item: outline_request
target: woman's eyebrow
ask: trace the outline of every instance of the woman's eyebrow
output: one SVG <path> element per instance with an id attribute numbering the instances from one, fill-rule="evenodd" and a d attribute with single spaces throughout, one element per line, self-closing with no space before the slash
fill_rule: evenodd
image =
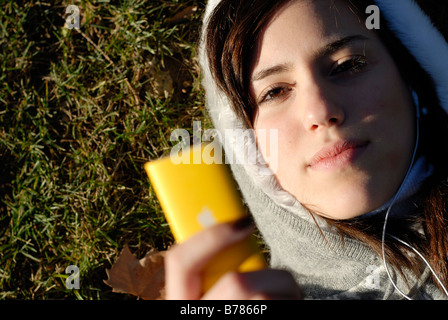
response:
<path id="1" fill-rule="evenodd" d="M 282 63 L 284 64 L 279 64 L 272 67 L 269 67 L 258 72 L 253 75 L 251 79 L 252 82 L 259 81 L 269 76 L 270 76 L 281 73 L 286 72 L 292 69 L 292 64 L 290 63 Z"/>
<path id="2" fill-rule="evenodd" d="M 347 46 L 354 42 L 360 41 L 364 41 L 369 40 L 369 38 L 363 35 L 352 35 L 354 36 L 349 36 L 343 37 L 324 46 L 317 51 L 315 55 L 317 57 L 322 57 L 330 55 L 334 53 L 342 48 Z"/>
<path id="3" fill-rule="evenodd" d="M 343 37 L 324 46 L 318 50 L 315 54 L 317 58 L 326 56 L 330 55 L 344 47 L 349 45 L 354 42 L 361 41 L 365 41 L 370 39 L 363 35 L 354 35 L 350 36 Z M 290 71 L 293 67 L 292 63 L 283 63 L 264 69 L 254 74 L 251 79 L 251 82 L 259 81 L 267 77 L 281 73 L 285 72 Z"/>

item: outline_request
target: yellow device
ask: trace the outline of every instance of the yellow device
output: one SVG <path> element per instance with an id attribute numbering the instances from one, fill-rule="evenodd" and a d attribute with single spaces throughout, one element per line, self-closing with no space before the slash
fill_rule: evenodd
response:
<path id="1" fill-rule="evenodd" d="M 205 150 L 205 145 L 189 148 L 189 155 L 183 155 L 181 159 L 188 160 L 176 165 L 172 160 L 170 156 L 146 163 L 145 168 L 168 223 L 175 239 L 179 243 L 183 242 L 196 233 L 215 224 L 236 221 L 247 215 L 227 165 L 218 163 Z M 247 272 L 259 270 L 266 267 L 266 263 L 255 242 L 254 237 L 232 246 L 217 255 L 204 269 L 204 292 L 208 290 L 223 274 L 229 271 Z"/>

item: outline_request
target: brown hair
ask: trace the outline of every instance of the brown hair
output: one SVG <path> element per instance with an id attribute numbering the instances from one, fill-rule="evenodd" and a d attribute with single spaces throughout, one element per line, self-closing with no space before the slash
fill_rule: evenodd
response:
<path id="1" fill-rule="evenodd" d="M 428 260 L 444 285 L 448 285 L 448 238 L 446 234 L 448 227 L 448 214 L 446 209 L 448 205 L 448 138 L 448 116 L 441 108 L 431 79 L 402 44 L 389 29 L 386 21 L 382 20 L 378 35 L 388 49 L 406 83 L 417 92 L 421 104 L 430 111 L 421 120 L 421 130 L 419 154 L 424 154 L 435 167 L 435 171 L 432 177 L 426 181 L 416 199 L 421 215 L 411 219 L 389 219 L 385 245 L 386 260 L 390 263 L 404 276 L 404 268 L 412 271 L 417 275 L 421 275 L 423 264 L 418 256 L 408 254 L 408 248 L 389 235 L 393 233 L 420 251 Z M 211 15 L 205 35 L 207 55 L 212 73 L 219 87 L 226 93 L 236 114 L 245 122 L 248 127 L 252 127 L 257 111 L 256 104 L 250 94 L 249 85 L 252 59 L 261 31 L 280 7 L 293 0 L 248 0 L 242 1 L 222 0 Z M 324 218 L 329 224 L 335 226 L 340 233 L 342 242 L 345 235 L 363 241 L 382 257 L 382 231 L 384 215 L 365 218 L 361 217 L 348 220 L 333 220 Z M 347 0 L 349 5 L 361 19 L 366 20 L 365 8 L 374 2 L 370 0 Z M 424 234 L 419 232 L 418 226 L 423 228 Z"/>

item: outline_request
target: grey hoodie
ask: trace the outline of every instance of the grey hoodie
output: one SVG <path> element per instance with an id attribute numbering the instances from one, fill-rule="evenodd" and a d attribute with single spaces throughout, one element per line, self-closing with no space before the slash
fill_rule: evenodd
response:
<path id="1" fill-rule="evenodd" d="M 266 174 L 267 167 L 263 165 L 263 159 L 258 150 L 256 163 L 247 161 L 234 161 L 256 140 L 252 133 L 245 136 L 250 139 L 244 144 L 231 144 L 224 133 L 227 129 L 247 129 L 242 122 L 233 112 L 227 98 L 218 88 L 210 73 L 203 45 L 200 46 L 200 61 L 203 73 L 203 84 L 206 90 L 207 107 L 212 118 L 215 128 L 220 132 L 225 153 L 235 157 L 231 164 L 231 169 L 240 188 L 245 202 L 250 210 L 268 248 L 270 253 L 270 263 L 272 267 L 289 270 L 294 276 L 308 299 L 402 299 L 387 275 L 386 270 L 381 257 L 360 241 L 346 238 L 345 245 L 341 243 L 340 235 L 318 218 L 314 221 L 311 216 L 294 197 L 282 189 L 272 174 Z M 442 107 L 448 111 L 448 65 L 445 60 L 448 55 L 448 45 L 443 37 L 432 25 L 429 19 L 413 0 L 376 0 L 382 15 L 391 23 L 390 27 L 415 58 L 434 80 Z M 445 295 L 428 280 L 432 274 L 428 268 L 419 279 L 409 274 L 411 288 L 389 267 L 395 285 L 413 299 L 446 299 Z M 204 18 L 204 28 L 207 23 L 207 19 L 219 0 L 210 0 Z"/>

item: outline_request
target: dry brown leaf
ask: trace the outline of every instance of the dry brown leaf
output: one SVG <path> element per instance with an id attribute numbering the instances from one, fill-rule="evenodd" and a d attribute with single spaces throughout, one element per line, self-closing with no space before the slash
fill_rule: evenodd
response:
<path id="1" fill-rule="evenodd" d="M 165 98 L 166 99 L 173 94 L 174 90 L 174 82 L 169 71 L 161 69 L 161 64 L 155 57 L 152 60 L 145 63 L 145 72 L 150 78 L 148 92 L 151 97 Z"/>
<path id="2" fill-rule="evenodd" d="M 105 270 L 109 278 L 103 281 L 111 287 L 113 292 L 122 293 L 126 293 L 134 295 L 146 300 L 163 300 L 165 297 L 165 292 L 164 251 L 160 252 L 156 250 L 148 252 L 145 257 L 139 260 L 131 253 L 127 245 L 126 245 L 117 260 L 110 269 Z"/>

